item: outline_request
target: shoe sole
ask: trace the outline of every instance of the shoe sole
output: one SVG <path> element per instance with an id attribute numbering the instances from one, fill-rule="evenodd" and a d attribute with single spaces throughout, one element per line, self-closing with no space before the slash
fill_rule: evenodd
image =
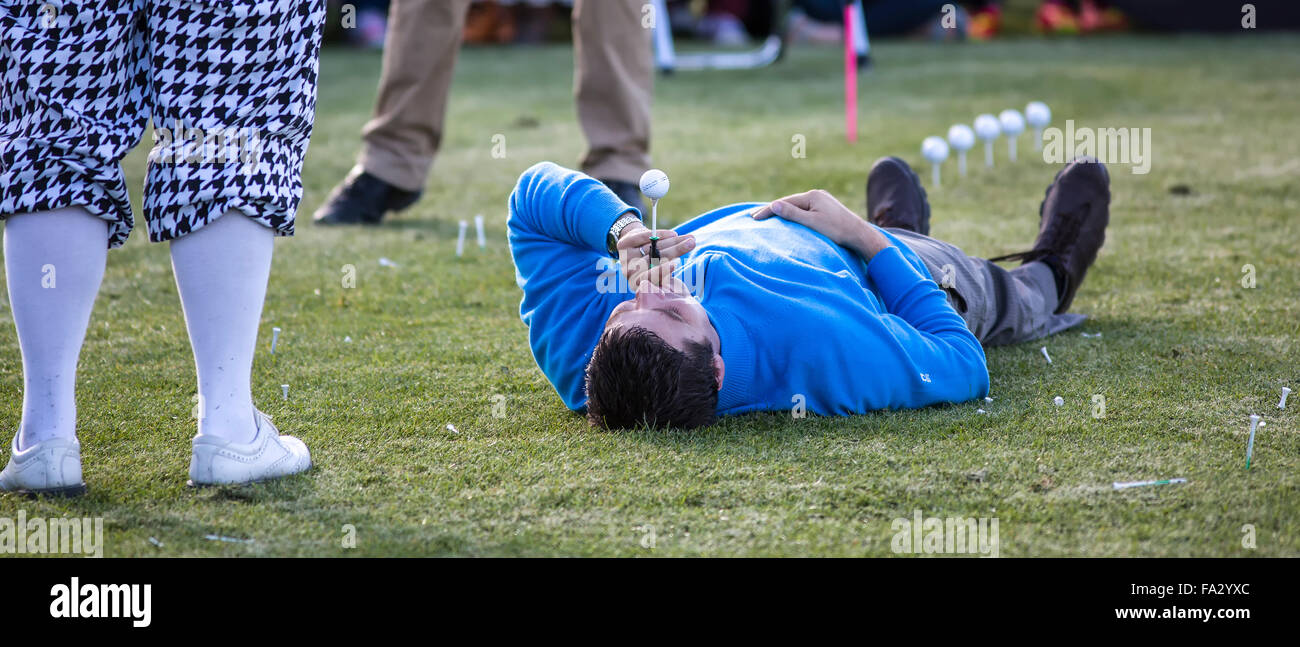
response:
<path id="1" fill-rule="evenodd" d="M 57 498 L 74 498 L 84 495 L 87 491 L 87 486 L 83 483 L 78 485 L 55 488 L 41 489 L 34 490 L 28 489 L 22 489 L 11 491 L 11 493 L 28 498 L 46 497 Z"/>
<path id="2" fill-rule="evenodd" d="M 1045 190 L 1043 199 L 1040 203 L 1040 223 L 1044 216 L 1045 204 L 1051 193 L 1057 186 L 1062 176 L 1077 166 L 1085 164 L 1095 164 L 1099 167 L 1105 186 L 1109 189 L 1110 176 L 1106 165 L 1091 157 L 1078 157 L 1070 162 L 1055 174 L 1053 180 Z"/>
<path id="3" fill-rule="evenodd" d="M 385 203 L 385 210 L 377 220 L 358 219 L 346 221 L 342 220 L 320 219 L 313 218 L 313 224 L 318 225 L 334 227 L 367 226 L 380 226 L 388 214 L 401 212 L 418 202 L 420 195 L 410 198 L 404 198 L 399 200 L 391 199 Z"/>
<path id="4" fill-rule="evenodd" d="M 285 475 L 235 483 L 206 483 L 196 482 L 192 479 L 187 480 L 186 487 L 197 490 L 213 488 L 231 487 L 231 488 L 265 483 L 282 480 L 291 477 L 306 474 L 314 469 L 314 464 L 303 471 Z"/>
<path id="5" fill-rule="evenodd" d="M 335 227 L 371 226 L 378 226 L 382 221 L 376 221 L 374 222 L 362 220 L 343 222 L 344 221 L 325 220 L 313 220 L 313 224 L 322 226 Z"/>
<path id="6" fill-rule="evenodd" d="M 422 192 L 411 196 L 396 198 L 391 197 L 385 202 L 388 212 L 400 212 L 409 208 L 418 202 L 422 196 Z"/>
<path id="7" fill-rule="evenodd" d="M 899 158 L 891 156 L 883 159 L 873 166 L 872 170 L 887 163 L 903 172 L 906 177 L 911 181 L 912 185 L 919 193 L 921 202 L 924 206 L 924 216 L 917 225 L 926 229 L 926 231 L 914 230 L 914 233 L 929 236 L 930 207 L 928 200 L 928 195 L 920 181 L 919 176 L 912 168 Z M 867 220 L 875 225 L 874 214 L 870 213 L 870 208 L 868 207 Z M 871 174 L 869 171 L 867 182 L 869 187 Z"/>
<path id="8" fill-rule="evenodd" d="M 1045 207 L 1052 194 L 1059 184 L 1062 177 L 1074 170 L 1082 168 L 1081 172 L 1089 172 L 1093 170 L 1091 166 L 1095 165 L 1100 174 L 1107 196 L 1107 228 L 1109 224 L 1109 200 L 1110 178 L 1107 166 L 1094 157 L 1082 156 L 1072 160 L 1054 176 L 1053 182 L 1049 185 L 1040 204 L 1040 227 L 1045 218 Z M 1076 285 L 1072 276 L 1066 295 L 1062 295 L 1061 301 L 1054 313 L 1062 314 L 1068 311 L 1088 271 L 1095 262 L 1095 258 L 1085 267 Z"/>

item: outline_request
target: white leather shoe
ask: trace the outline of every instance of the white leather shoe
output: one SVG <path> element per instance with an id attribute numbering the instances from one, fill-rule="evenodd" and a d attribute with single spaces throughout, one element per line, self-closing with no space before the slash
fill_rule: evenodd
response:
<path id="1" fill-rule="evenodd" d="M 279 434 L 270 417 L 260 411 L 255 411 L 256 437 L 249 443 L 242 444 L 207 436 L 198 436 L 193 439 L 189 486 L 197 486 L 239 484 L 269 480 L 305 471 L 311 467 L 310 453 L 305 444 L 295 437 Z"/>
<path id="2" fill-rule="evenodd" d="M 79 442 L 75 439 L 52 439 L 18 451 L 17 434 L 11 444 L 11 458 L 0 474 L 0 490 L 29 494 L 39 494 L 55 496 L 75 496 L 84 494 L 86 488 L 82 478 Z"/>

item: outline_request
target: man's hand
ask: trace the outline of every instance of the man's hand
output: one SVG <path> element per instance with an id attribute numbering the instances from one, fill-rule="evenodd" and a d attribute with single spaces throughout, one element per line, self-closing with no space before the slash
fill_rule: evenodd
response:
<path id="1" fill-rule="evenodd" d="M 673 230 L 657 230 L 660 239 L 657 244 L 659 255 L 654 268 L 650 268 L 650 244 L 651 230 L 642 224 L 632 223 L 622 232 L 617 247 L 623 274 L 633 288 L 642 280 L 649 280 L 656 285 L 662 285 L 663 277 L 668 276 L 677 265 L 676 260 L 694 248 L 696 239 L 691 235 L 679 236 Z"/>
<path id="2" fill-rule="evenodd" d="M 825 236 L 835 243 L 853 251 L 868 261 L 878 252 L 891 244 L 886 237 L 824 190 L 814 190 L 803 193 L 787 196 L 755 211 L 751 216 L 757 220 L 763 220 L 774 215 L 803 225 Z"/>

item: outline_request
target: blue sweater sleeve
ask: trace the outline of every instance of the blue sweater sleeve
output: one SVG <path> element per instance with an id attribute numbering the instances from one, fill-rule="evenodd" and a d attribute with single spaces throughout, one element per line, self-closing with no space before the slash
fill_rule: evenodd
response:
<path id="1" fill-rule="evenodd" d="M 948 303 L 946 295 L 934 281 L 924 276 L 908 261 L 897 247 L 891 246 L 877 253 L 867 265 L 867 272 L 876 287 L 890 318 L 897 320 L 892 328 L 895 337 L 899 338 L 916 366 L 944 366 L 948 373 L 943 380 L 921 378 L 930 402 L 959 402 L 987 395 L 989 384 L 986 360 L 983 349 L 964 321 Z"/>
<path id="2" fill-rule="evenodd" d="M 583 372 L 611 310 L 625 295 L 619 295 L 619 270 L 605 250 L 607 231 L 623 213 L 637 213 L 600 182 L 584 174 L 545 161 L 527 169 L 521 176 L 509 200 L 508 235 L 518 286 L 524 291 L 519 314 L 529 329 L 529 342 L 535 360 L 570 410 L 581 410 L 586 406 Z"/>

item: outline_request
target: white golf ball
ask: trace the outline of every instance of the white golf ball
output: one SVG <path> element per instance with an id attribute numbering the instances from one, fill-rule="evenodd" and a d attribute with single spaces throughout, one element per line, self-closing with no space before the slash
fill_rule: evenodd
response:
<path id="1" fill-rule="evenodd" d="M 668 177 L 663 171 L 656 169 L 652 169 L 645 172 L 641 177 L 639 182 L 640 190 L 644 195 L 652 200 L 657 200 L 665 196 L 669 190 L 670 184 Z"/>
<path id="2" fill-rule="evenodd" d="M 979 139 L 988 140 L 996 139 L 1001 134 L 1001 125 L 997 118 L 991 114 L 982 114 L 977 116 L 974 122 L 974 130 Z"/>
<path id="3" fill-rule="evenodd" d="M 1056 406 L 1059 407 L 1063 405 L 1064 401 L 1062 397 L 1058 396 L 1056 396 L 1053 401 Z"/>
<path id="4" fill-rule="evenodd" d="M 1001 112 L 999 116 L 999 121 L 1003 132 L 1009 136 L 1013 137 L 1024 131 L 1025 127 L 1025 120 L 1019 112 L 1013 109 L 1008 109 Z"/>
<path id="5" fill-rule="evenodd" d="M 975 142 L 975 135 L 973 130 L 968 126 L 964 124 L 955 124 L 949 130 L 947 135 L 948 141 L 951 146 L 959 151 L 964 151 L 972 148 Z"/>
<path id="6" fill-rule="evenodd" d="M 947 158 L 949 151 L 948 145 L 943 138 L 935 136 L 931 136 L 926 138 L 923 142 L 921 150 L 923 157 L 933 163 L 937 163 L 941 162 Z"/>
<path id="7" fill-rule="evenodd" d="M 1032 126 L 1036 128 L 1042 128 L 1051 122 L 1051 112 L 1049 107 L 1044 103 L 1040 101 L 1034 101 L 1026 105 L 1025 112 L 1025 120 Z"/>

